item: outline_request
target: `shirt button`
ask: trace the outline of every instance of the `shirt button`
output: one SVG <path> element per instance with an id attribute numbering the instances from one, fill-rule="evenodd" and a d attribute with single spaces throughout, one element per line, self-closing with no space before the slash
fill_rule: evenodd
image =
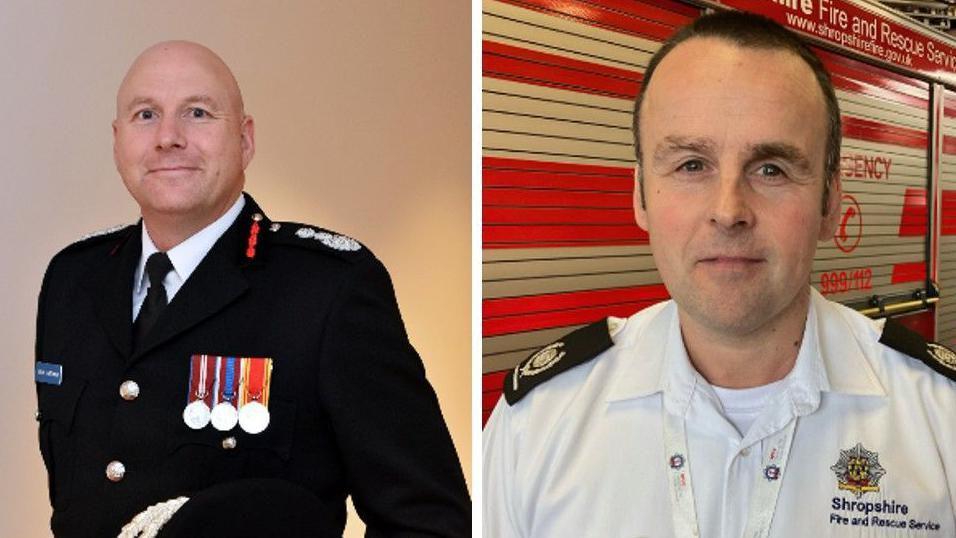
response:
<path id="1" fill-rule="evenodd" d="M 748 448 L 744 448 L 740 450 L 740 452 L 741 456 L 746 457 L 750 455 L 750 449 Z"/>
<path id="2" fill-rule="evenodd" d="M 42 413 L 38 408 L 35 412 L 34 416 L 36 421 L 38 421 L 38 422 L 42 420 Z"/>
<path id="3" fill-rule="evenodd" d="M 120 395 L 124 400 L 128 401 L 132 401 L 136 399 L 139 395 L 140 391 L 138 384 L 134 381 L 130 380 L 125 380 L 120 386 L 119 391 Z"/>
<path id="4" fill-rule="evenodd" d="M 228 436 L 222 440 L 222 448 L 227 450 L 234 449 L 237 444 L 236 438 L 232 436 Z"/>
<path id="5" fill-rule="evenodd" d="M 109 463 L 106 468 L 106 475 L 109 480 L 113 482 L 118 482 L 122 480 L 124 476 L 126 471 L 125 466 L 122 462 L 113 460 Z"/>

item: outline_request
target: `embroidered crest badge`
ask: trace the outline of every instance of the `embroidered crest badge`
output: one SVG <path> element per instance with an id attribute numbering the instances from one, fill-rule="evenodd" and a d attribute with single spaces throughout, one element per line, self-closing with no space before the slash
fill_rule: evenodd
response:
<path id="1" fill-rule="evenodd" d="M 558 350 L 565 346 L 564 342 L 555 342 L 541 349 L 528 361 L 520 368 L 520 376 L 525 377 L 532 376 L 542 372 L 550 368 L 564 357 L 566 353 Z"/>
<path id="2" fill-rule="evenodd" d="M 946 347 L 933 343 L 927 343 L 927 352 L 943 366 L 951 370 L 956 370 L 956 353 Z"/>
<path id="3" fill-rule="evenodd" d="M 879 462 L 879 456 L 877 452 L 868 450 L 863 447 L 861 442 L 851 448 L 840 452 L 840 456 L 836 464 L 829 468 L 835 473 L 838 481 L 838 489 L 850 491 L 858 498 L 867 493 L 880 491 L 879 482 L 886 472 Z"/>
<path id="4" fill-rule="evenodd" d="M 295 235 L 303 239 L 313 239 L 319 241 L 328 247 L 336 250 L 345 251 L 356 251 L 362 248 L 360 243 L 352 238 L 339 234 L 332 234 L 327 232 L 314 230 L 313 228 L 303 227 L 296 231 Z"/>

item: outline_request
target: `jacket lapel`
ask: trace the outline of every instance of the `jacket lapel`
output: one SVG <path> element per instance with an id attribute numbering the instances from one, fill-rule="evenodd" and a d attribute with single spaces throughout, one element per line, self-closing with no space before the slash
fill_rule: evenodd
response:
<path id="1" fill-rule="evenodd" d="M 135 360 L 156 347 L 188 330 L 217 313 L 244 294 L 248 287 L 248 281 L 242 273 L 244 246 L 252 220 L 251 215 L 262 211 L 250 196 L 246 195 L 246 205 L 236 220 L 217 242 L 171 301 L 144 340 L 133 353 L 132 359 Z"/>
<path id="2" fill-rule="evenodd" d="M 124 359 L 129 357 L 132 351 L 132 295 L 133 277 L 141 252 L 141 223 L 127 230 L 117 241 L 116 245 L 104 263 L 105 269 L 94 272 L 88 287 L 97 317 L 111 342 Z"/>

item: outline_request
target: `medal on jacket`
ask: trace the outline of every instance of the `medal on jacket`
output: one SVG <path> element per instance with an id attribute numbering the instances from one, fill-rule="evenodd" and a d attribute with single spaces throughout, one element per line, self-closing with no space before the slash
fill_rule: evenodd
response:
<path id="1" fill-rule="evenodd" d="M 243 382 L 240 389 L 240 404 L 238 421 L 242 430 L 251 434 L 259 434 L 267 428 L 271 418 L 268 409 L 269 387 L 271 382 L 272 366 L 272 360 L 267 358 L 242 358 L 242 374 Z"/>
<path id="2" fill-rule="evenodd" d="M 214 428 L 220 431 L 228 431 L 234 428 L 238 422 L 239 416 L 235 404 L 238 392 L 239 380 L 237 364 L 239 360 L 235 357 L 221 357 L 216 368 L 219 388 L 217 392 L 217 403 L 211 411 L 211 422 Z"/>
<path id="3" fill-rule="evenodd" d="M 191 365 L 188 397 L 186 406 L 183 412 L 183 420 L 188 427 L 195 430 L 201 429 L 210 423 L 211 413 L 207 400 L 211 400 L 211 389 L 215 374 L 215 361 L 211 361 L 207 355 L 192 355 L 191 360 Z"/>

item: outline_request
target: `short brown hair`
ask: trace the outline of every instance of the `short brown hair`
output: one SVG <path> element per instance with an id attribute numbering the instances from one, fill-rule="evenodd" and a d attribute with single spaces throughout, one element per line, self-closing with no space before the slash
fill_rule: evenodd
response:
<path id="1" fill-rule="evenodd" d="M 642 164 L 640 136 L 640 109 L 654 72 L 662 60 L 679 44 L 690 39 L 707 37 L 718 38 L 743 48 L 779 50 L 789 51 L 803 60 L 812 70 L 824 97 L 828 122 L 824 167 L 825 180 L 823 196 L 823 212 L 827 214 L 827 202 L 831 180 L 839 170 L 842 135 L 841 117 L 838 103 L 831 79 L 821 61 L 797 35 L 771 19 L 755 14 L 736 11 L 724 11 L 703 16 L 681 29 L 665 42 L 652 57 L 644 74 L 641 88 L 635 100 L 632 122 L 635 152 L 638 164 Z M 644 203 L 643 180 L 640 184 L 642 205 Z"/>

